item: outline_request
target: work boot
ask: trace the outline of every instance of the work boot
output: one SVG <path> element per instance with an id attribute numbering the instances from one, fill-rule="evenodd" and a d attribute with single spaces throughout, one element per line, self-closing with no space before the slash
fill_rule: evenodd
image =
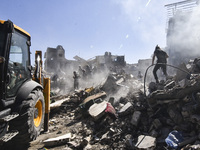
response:
<path id="1" fill-rule="evenodd" d="M 159 81 L 160 80 L 156 79 L 156 83 L 159 83 Z"/>

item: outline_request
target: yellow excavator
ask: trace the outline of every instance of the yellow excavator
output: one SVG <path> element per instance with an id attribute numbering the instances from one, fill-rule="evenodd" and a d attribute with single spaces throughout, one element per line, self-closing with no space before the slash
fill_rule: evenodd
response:
<path id="1" fill-rule="evenodd" d="M 26 144 L 33 140 L 35 140 L 42 130 L 47 131 L 48 129 L 48 122 L 50 109 L 49 105 L 50 101 L 50 78 L 43 78 L 41 74 L 42 66 L 42 55 L 41 51 L 36 51 L 35 56 L 35 67 L 32 67 L 31 66 L 30 58 L 30 54 L 31 39 L 30 34 L 21 28 L 13 24 L 13 22 L 9 20 L 6 21 L 0 20 L 0 144 L 11 140 L 11 139 L 19 144 Z M 34 72 L 33 68 L 35 68 Z"/>

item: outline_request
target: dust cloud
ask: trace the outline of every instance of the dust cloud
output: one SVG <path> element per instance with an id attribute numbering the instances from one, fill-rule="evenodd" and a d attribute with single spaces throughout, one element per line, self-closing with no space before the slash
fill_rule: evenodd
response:
<path id="1" fill-rule="evenodd" d="M 169 23 L 167 39 L 167 48 L 169 52 L 171 59 L 170 59 L 172 64 L 176 65 L 182 62 L 187 62 L 191 59 L 193 59 L 197 57 L 199 57 L 200 43 L 200 5 L 196 5 L 198 6 L 194 8 L 192 12 L 188 13 L 189 12 L 183 12 L 180 10 L 177 11 L 173 18 L 170 18 Z"/>

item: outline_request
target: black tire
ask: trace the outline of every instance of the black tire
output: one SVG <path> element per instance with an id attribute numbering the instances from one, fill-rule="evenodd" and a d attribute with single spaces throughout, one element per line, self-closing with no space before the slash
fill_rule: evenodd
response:
<path id="1" fill-rule="evenodd" d="M 8 123 L 0 123 L 0 138 L 5 135 L 7 131 Z"/>
<path id="2" fill-rule="evenodd" d="M 16 142 L 22 144 L 27 144 L 31 141 L 36 139 L 40 133 L 43 125 L 44 119 L 44 112 L 45 108 L 44 97 L 42 91 L 39 89 L 35 90 L 33 90 L 29 95 L 27 99 L 27 100 L 22 101 L 23 106 L 19 117 L 18 117 L 10 123 L 10 126 L 11 130 L 18 130 L 19 132 L 19 133 L 13 140 L 13 142 Z M 39 105 L 38 104 L 40 105 L 39 108 L 35 108 Z M 38 111 L 38 115 L 37 113 Z"/>

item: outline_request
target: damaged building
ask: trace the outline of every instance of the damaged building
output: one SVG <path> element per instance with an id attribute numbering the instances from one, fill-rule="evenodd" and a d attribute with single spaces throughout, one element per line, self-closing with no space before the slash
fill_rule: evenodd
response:
<path id="1" fill-rule="evenodd" d="M 110 68 L 119 67 L 125 67 L 126 63 L 125 60 L 125 56 L 112 55 L 111 52 L 105 52 L 105 54 L 103 55 L 97 56 L 93 59 L 86 60 L 78 56 L 74 56 L 74 59 L 76 60 L 67 60 L 65 57 L 65 52 L 64 48 L 60 45 L 59 44 L 56 48 L 52 48 L 48 47 L 45 53 L 45 57 L 44 55 L 45 60 L 44 65 L 44 69 L 48 72 L 56 72 L 59 70 L 66 70 L 66 66 L 67 67 L 73 66 L 73 68 L 78 68 L 79 65 L 84 66 L 88 65 L 92 67 L 96 66 L 97 67 L 99 68 L 103 66 L 104 67 Z"/>
<path id="2" fill-rule="evenodd" d="M 78 74 L 80 85 L 83 88 L 87 86 L 90 86 L 90 84 L 94 84 L 96 83 L 94 79 L 95 78 L 104 78 L 104 77 L 109 71 L 114 72 L 121 73 L 125 73 L 124 68 L 126 67 L 125 56 L 112 55 L 110 52 L 105 52 L 105 54 L 103 55 L 96 56 L 92 59 L 86 60 L 78 56 L 73 56 L 74 60 L 69 60 L 65 58 L 65 52 L 64 48 L 60 45 L 59 44 L 56 48 L 52 48 L 48 47 L 45 53 L 44 70 L 50 75 L 52 88 L 57 89 L 62 89 L 62 91 L 69 91 L 73 90 L 73 73 L 75 70 Z M 92 79 L 94 80 L 92 81 L 88 81 Z"/>
<path id="3" fill-rule="evenodd" d="M 44 66 L 45 71 L 50 72 L 58 72 L 62 70 L 63 71 L 64 71 L 69 67 L 72 65 L 74 66 L 78 66 L 78 63 L 75 61 L 71 60 L 67 60 L 65 57 L 65 52 L 64 48 L 60 45 L 59 44 L 56 48 L 52 48 L 48 47 L 45 53 L 44 59 L 45 57 Z"/>
<path id="4" fill-rule="evenodd" d="M 124 56 L 115 56 L 107 51 L 104 55 L 96 57 L 92 59 L 86 60 L 78 56 L 74 57 L 77 69 L 79 65 L 85 65 L 106 67 L 111 70 L 103 81 L 101 76 L 97 78 L 98 84 L 94 84 L 92 76 L 88 81 L 92 86 L 85 88 L 73 91 L 73 93 L 52 97 L 51 100 L 57 101 L 51 104 L 52 112 L 55 113 L 50 122 L 50 132 L 56 133 L 55 138 L 47 139 L 35 143 L 47 148 L 74 149 L 125 149 L 170 150 L 174 149 L 189 150 L 196 150 L 200 149 L 200 115 L 199 111 L 200 105 L 200 79 L 198 67 L 198 63 L 189 69 L 182 67 L 178 68 L 179 72 L 174 72 L 173 76 L 162 81 L 157 84 L 149 79 L 144 82 L 138 78 L 133 77 L 132 73 L 140 71 L 144 73 L 147 67 L 151 65 L 152 59 L 139 60 L 138 63 L 130 66 L 133 72 L 128 72 L 126 69 L 127 65 Z M 187 63 L 189 59 L 193 59 L 198 55 L 192 52 L 190 56 L 184 51 L 195 52 L 196 49 L 190 46 L 195 43 L 188 44 L 192 40 L 186 41 L 187 46 L 183 45 L 179 45 L 178 41 L 179 37 L 183 33 L 180 29 L 179 22 L 176 17 L 183 13 L 179 8 L 189 8 L 194 9 L 197 5 L 197 1 L 192 0 L 190 1 L 184 1 L 172 4 L 166 5 L 168 11 L 173 11 L 172 15 L 169 19 L 167 38 L 167 50 L 170 56 L 169 62 L 175 65 L 183 62 Z M 59 62 L 58 66 L 62 69 L 63 64 L 67 65 L 68 62 L 64 57 L 63 47 L 55 56 L 63 58 L 61 62 L 57 59 L 51 59 Z M 185 23 L 184 19 L 190 19 L 180 17 L 181 25 Z M 121 73 L 121 68 L 126 71 L 126 74 Z M 197 40 L 195 46 L 199 47 Z M 188 34 L 183 34 L 185 38 Z M 186 13 L 192 14 L 190 11 Z M 60 104 L 56 103 L 60 100 Z"/>
<path id="5" fill-rule="evenodd" d="M 59 45 L 55 48 L 52 48 L 48 47 L 45 53 L 45 57 L 44 55 L 45 60 L 44 65 L 44 69 L 48 72 L 56 72 L 61 69 L 63 69 L 63 67 L 67 65 L 67 61 L 65 57 L 65 51 L 61 45 Z"/>
<path id="6" fill-rule="evenodd" d="M 158 72 L 160 82 L 151 82 L 156 80 L 152 76 L 153 68 L 152 59 L 139 59 L 137 64 L 127 64 L 123 55 L 120 56 L 111 54 L 111 52 L 106 52 L 102 55 L 96 56 L 92 59 L 86 60 L 78 56 L 74 56 L 74 60 L 69 60 L 65 58 L 65 50 L 60 44 L 55 48 L 48 47 L 45 54 L 44 73 L 51 76 L 51 93 L 49 109 L 45 108 L 45 111 L 50 111 L 48 128 L 48 132 L 42 132 L 39 138 L 31 142 L 29 150 L 41 149 L 58 150 L 156 150 L 200 150 L 200 69 L 200 59 L 199 55 L 200 43 L 200 27 L 197 21 L 193 19 L 196 14 L 200 18 L 199 4 L 197 0 L 188 0 L 167 5 L 168 17 L 167 44 L 166 50 L 169 55 L 169 63 L 175 66 L 185 62 L 182 66 L 176 67 L 176 71 L 172 70 L 168 70 L 170 76 L 162 77 L 162 72 Z M 33 101 L 30 99 L 36 97 L 31 93 L 23 104 L 28 107 L 27 101 Z M 42 112 L 34 111 L 36 116 Z M 30 113 L 25 113 L 28 118 Z M 78 83 L 75 89 L 75 83 Z M 146 76 L 147 69 L 149 71 Z M 191 59 L 195 61 L 188 61 Z M 42 106 L 41 111 L 44 110 Z"/>
<path id="7" fill-rule="evenodd" d="M 106 53 L 102 56 L 96 56 L 95 60 L 97 64 L 104 65 L 108 66 L 108 68 L 115 66 L 118 66 L 125 67 L 126 63 L 125 60 L 125 56 L 112 55 L 111 52 L 104 52 Z"/>
<path id="8" fill-rule="evenodd" d="M 97 150 L 104 149 L 128 149 L 132 150 L 136 149 L 153 150 L 172 150 L 176 149 L 187 150 L 196 150 L 200 149 L 200 138 L 199 134 L 200 130 L 200 115 L 199 111 L 200 105 L 200 89 L 199 85 L 200 81 L 200 76 L 191 73 L 188 77 L 183 79 L 185 82 L 177 82 L 174 77 L 162 83 L 152 86 L 145 87 L 142 81 L 115 73 L 109 75 L 105 81 L 98 84 L 98 86 L 88 88 L 75 91 L 70 94 L 60 95 L 51 97 L 52 102 L 50 106 L 53 116 L 50 120 L 50 125 L 49 129 L 50 133 L 57 133 L 51 138 L 47 137 L 42 140 L 34 142 L 41 148 L 56 149 L 86 149 L 90 150 L 97 149 Z"/>

